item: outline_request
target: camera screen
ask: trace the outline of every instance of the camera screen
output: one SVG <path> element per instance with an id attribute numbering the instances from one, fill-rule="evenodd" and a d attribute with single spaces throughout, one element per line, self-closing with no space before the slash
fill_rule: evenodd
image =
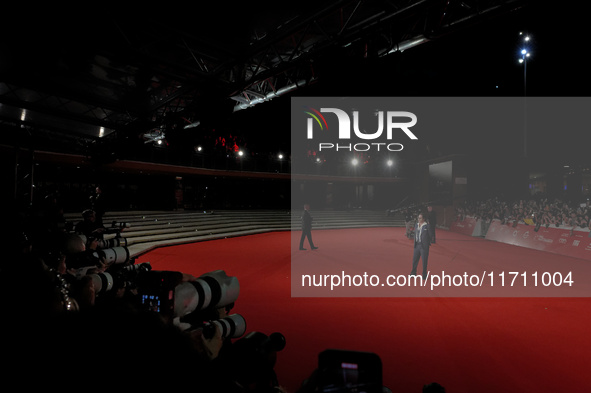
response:
<path id="1" fill-rule="evenodd" d="M 326 350 L 319 355 L 320 385 L 321 391 L 328 392 L 381 392 L 382 386 L 382 367 L 380 358 L 376 354 L 363 352 L 338 350 Z"/>
<path id="2" fill-rule="evenodd" d="M 141 303 L 143 307 L 143 309 L 147 311 L 160 312 L 162 311 L 161 306 L 161 302 L 159 296 L 155 295 L 147 295 L 145 294 L 141 296 Z"/>
<path id="3" fill-rule="evenodd" d="M 341 373 L 342 379 L 341 383 L 346 385 L 351 384 L 357 384 L 359 381 L 359 368 L 358 364 L 354 363 L 350 363 L 343 362 L 341 365 Z"/>

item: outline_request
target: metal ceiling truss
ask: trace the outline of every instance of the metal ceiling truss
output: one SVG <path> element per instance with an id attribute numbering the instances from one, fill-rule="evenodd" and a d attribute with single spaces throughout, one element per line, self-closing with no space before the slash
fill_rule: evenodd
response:
<path id="1" fill-rule="evenodd" d="M 349 58 L 371 56 L 375 53 L 379 57 L 411 48 L 437 38 L 469 23 L 476 23 L 480 18 L 516 9 L 522 5 L 522 1 L 490 0 L 486 1 L 472 0 L 459 1 L 445 0 L 412 0 L 401 2 L 341 1 L 297 23 L 292 28 L 282 32 L 278 30 L 274 36 L 269 35 L 243 60 L 245 71 L 243 80 L 231 80 L 239 89 L 230 97 L 237 102 L 234 110 L 241 110 L 266 101 L 319 80 L 314 71 L 314 60 L 333 50 L 348 51 Z M 347 83 L 346 76 L 342 83 Z"/>
<path id="2" fill-rule="evenodd" d="M 187 128 L 196 127 L 215 105 L 228 105 L 230 113 L 259 104 L 322 80 L 317 64 L 335 54 L 346 61 L 382 57 L 419 45 L 486 18 L 518 9 L 525 4 L 525 0 L 439 0 L 365 1 L 342 0 L 333 2 L 310 14 L 286 14 L 266 23 L 272 27 L 261 28 L 245 19 L 245 25 L 250 27 L 237 33 L 228 30 L 226 37 L 217 37 L 215 32 L 209 35 L 191 25 L 183 25 L 190 17 L 176 21 L 151 20 L 125 20 L 114 18 L 101 29 L 99 38 L 80 43 L 73 52 L 57 60 L 53 68 L 39 74 L 30 73 L 0 74 L 0 118 L 13 118 L 18 115 L 9 111 L 18 108 L 32 112 L 52 125 L 90 140 L 115 132 L 124 135 L 147 133 L 167 127 L 172 122 Z M 348 83 L 348 75 L 341 75 L 344 84 Z M 51 126 L 40 121 L 39 126 Z"/>
<path id="3" fill-rule="evenodd" d="M 236 53 L 211 45 L 216 51 L 216 55 L 212 56 L 202 50 L 203 41 L 192 36 L 184 36 L 177 40 L 186 51 L 187 55 L 181 63 L 184 69 L 190 68 L 195 75 L 193 79 L 180 85 L 182 90 L 160 98 L 160 102 L 167 105 L 160 107 L 160 114 L 174 112 L 182 116 L 184 129 L 200 126 L 204 113 L 198 109 L 204 100 L 221 101 L 229 98 L 234 101 L 233 112 L 243 110 L 276 98 L 317 82 L 323 77 L 316 71 L 316 62 L 333 53 L 341 53 L 348 59 L 375 57 L 379 58 L 423 44 L 492 16 L 514 10 L 522 6 L 524 2 L 517 0 L 415 0 L 387 2 L 345 0 L 336 2 L 310 15 L 304 15 L 285 21 L 260 36 L 256 36 L 245 51 Z M 208 81 L 213 90 L 202 89 L 204 79 Z M 349 84 L 348 75 L 342 75 L 343 86 Z M 195 100 L 196 96 L 201 96 L 201 100 Z"/>

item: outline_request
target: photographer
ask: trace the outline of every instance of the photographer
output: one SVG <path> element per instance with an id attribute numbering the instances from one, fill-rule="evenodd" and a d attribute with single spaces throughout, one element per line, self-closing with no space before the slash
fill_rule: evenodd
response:
<path id="1" fill-rule="evenodd" d="M 80 236 L 73 234 L 65 234 L 61 240 L 62 244 L 61 250 L 65 256 L 66 270 L 92 267 L 103 272 L 111 263 L 105 259 L 104 255 L 96 253 L 97 247 L 97 239 L 92 237 L 90 241 L 85 243 Z"/>
<path id="2" fill-rule="evenodd" d="M 76 224 L 74 229 L 76 233 L 81 234 L 89 238 L 93 238 L 102 239 L 104 235 L 107 230 L 102 223 L 97 220 L 97 216 L 95 211 L 91 209 L 88 209 L 83 211 L 82 215 L 83 219 Z"/>
<path id="3" fill-rule="evenodd" d="M 105 198 L 101 187 L 97 185 L 95 188 L 95 193 L 89 197 L 90 205 L 92 210 L 96 211 L 96 220 L 101 226 L 103 222 L 103 217 L 106 211 Z"/>
<path id="4" fill-rule="evenodd" d="M 87 209 L 82 213 L 83 220 L 77 223 L 74 229 L 75 233 L 85 237 L 87 248 L 97 249 L 98 248 L 105 248 L 125 245 L 125 239 L 120 237 L 121 233 L 130 224 L 126 223 L 118 223 L 113 221 L 111 227 L 105 227 L 102 223 L 98 221 L 96 213 L 92 209 Z M 113 238 L 106 242 L 105 235 L 115 234 L 117 241 L 113 241 Z"/>
<path id="5" fill-rule="evenodd" d="M 89 248 L 80 237 L 74 234 L 64 234 L 57 242 L 60 247 L 56 249 L 47 251 L 44 257 L 45 264 L 52 270 L 56 272 L 64 282 L 67 288 L 69 296 L 77 303 L 76 308 L 82 309 L 86 309 L 95 305 L 96 297 L 96 292 L 90 274 L 104 273 L 112 263 L 95 253 L 96 249 L 96 240 L 91 241 Z"/>

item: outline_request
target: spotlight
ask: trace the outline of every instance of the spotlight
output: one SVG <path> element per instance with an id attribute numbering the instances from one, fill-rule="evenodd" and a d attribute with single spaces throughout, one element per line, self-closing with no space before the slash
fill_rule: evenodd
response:
<path id="1" fill-rule="evenodd" d="M 352 161 L 352 165 L 356 166 L 358 163 L 358 161 L 355 157 Z"/>

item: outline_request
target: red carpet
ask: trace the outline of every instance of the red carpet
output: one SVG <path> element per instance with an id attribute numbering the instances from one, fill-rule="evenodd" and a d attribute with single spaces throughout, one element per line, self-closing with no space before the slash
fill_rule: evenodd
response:
<path id="1" fill-rule="evenodd" d="M 222 269 L 240 280 L 240 295 L 233 310 L 247 319 L 247 332 L 258 331 L 268 334 L 277 331 L 286 335 L 287 347 L 278 354 L 276 370 L 281 384 L 293 393 L 315 368 L 319 351 L 329 348 L 376 352 L 383 361 L 384 384 L 395 392 L 420 392 L 423 384 L 436 381 L 445 386 L 448 392 L 527 392 L 588 391 L 587 371 L 591 355 L 589 298 L 473 297 L 291 297 L 291 261 L 323 260 L 338 267 L 340 255 L 346 255 L 346 265 L 353 270 L 367 270 L 373 261 L 391 260 L 393 272 L 409 273 L 412 250 L 411 242 L 403 236 L 403 227 L 314 231 L 314 240 L 320 248 L 315 251 L 291 251 L 292 236 L 288 231 L 226 239 L 157 249 L 140 257 L 137 262 L 150 262 L 155 270 L 177 270 L 197 276 L 212 270 Z M 432 247 L 429 268 L 434 271 L 445 269 L 457 272 L 479 263 L 508 271 L 519 261 L 534 261 L 544 267 L 572 265 L 582 269 L 581 261 L 473 238 L 445 231 L 438 231 L 438 244 Z M 361 242 L 364 246 L 372 242 L 380 245 L 369 258 L 352 258 Z M 356 260 L 360 266 L 348 266 Z"/>

